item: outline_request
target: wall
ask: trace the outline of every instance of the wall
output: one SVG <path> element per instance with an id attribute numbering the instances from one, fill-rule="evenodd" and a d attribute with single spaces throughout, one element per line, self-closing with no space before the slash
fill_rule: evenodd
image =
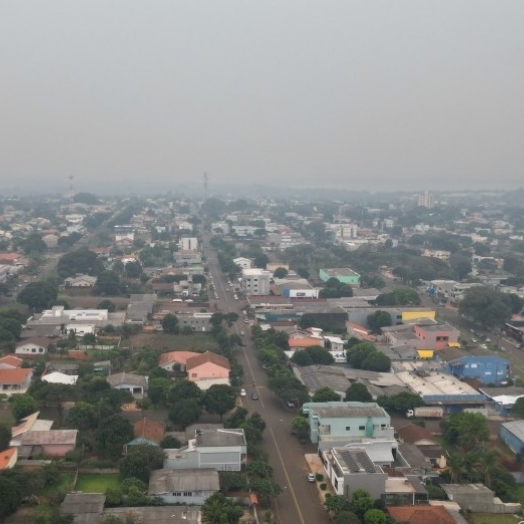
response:
<path id="1" fill-rule="evenodd" d="M 212 491 L 199 491 L 197 492 L 189 492 L 193 494 L 190 496 L 178 495 L 180 496 L 175 496 L 172 494 L 167 494 L 157 495 L 168 504 L 191 504 L 200 505 L 204 504 L 205 500 L 216 492 Z"/>
<path id="2" fill-rule="evenodd" d="M 71 445 L 67 444 L 68 445 L 46 445 L 42 446 L 42 454 L 46 455 L 58 457 L 62 457 L 66 455 L 66 453 L 75 449 L 75 445 Z"/>

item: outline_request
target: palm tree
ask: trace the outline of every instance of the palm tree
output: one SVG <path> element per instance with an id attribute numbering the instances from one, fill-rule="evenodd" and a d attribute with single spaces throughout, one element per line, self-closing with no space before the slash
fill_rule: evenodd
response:
<path id="1" fill-rule="evenodd" d="M 479 468 L 482 473 L 484 477 L 484 483 L 489 489 L 491 486 L 492 474 L 498 467 L 499 462 L 498 458 L 498 454 L 492 450 L 486 450 L 479 455 Z"/>
<path id="2" fill-rule="evenodd" d="M 464 458 L 462 454 L 456 453 L 452 453 L 447 460 L 448 472 L 450 475 L 450 483 L 457 483 L 460 478 L 465 472 Z"/>

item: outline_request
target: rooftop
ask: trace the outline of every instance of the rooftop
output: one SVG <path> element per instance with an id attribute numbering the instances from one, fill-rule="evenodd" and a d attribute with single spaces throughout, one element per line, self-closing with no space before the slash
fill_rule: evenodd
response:
<path id="1" fill-rule="evenodd" d="M 455 520 L 447 511 L 443 506 L 431 506 L 420 505 L 416 506 L 391 506 L 387 508 L 389 514 L 398 522 L 409 522 L 409 524 L 455 524 Z"/>
<path id="2" fill-rule="evenodd" d="M 323 271 L 332 277 L 343 276 L 360 276 L 358 273 L 353 270 L 349 268 L 333 268 L 325 269 L 327 268 L 322 268 L 322 272 Z"/>
<path id="3" fill-rule="evenodd" d="M 122 372 L 107 376 L 107 382 L 113 387 L 123 384 L 128 384 L 134 386 L 140 386 L 146 388 L 147 386 L 147 377 L 140 375 L 138 375 Z"/>
<path id="4" fill-rule="evenodd" d="M 64 500 L 61 505 L 61 512 L 64 514 L 81 515 L 79 514 L 92 513 L 101 514 L 103 511 L 106 495 L 95 493 L 70 493 L 66 495 Z"/>
<path id="5" fill-rule="evenodd" d="M 334 448 L 330 451 L 341 467 L 342 473 L 347 474 L 369 473 L 369 474 L 382 472 L 381 468 L 375 465 L 364 448 Z"/>
<path id="6" fill-rule="evenodd" d="M 225 369 L 230 370 L 230 365 L 228 359 L 225 357 L 212 352 L 206 351 L 205 353 L 199 354 L 188 359 L 186 363 L 186 367 L 188 371 L 202 365 L 206 363 L 212 363 Z"/>
<path id="7" fill-rule="evenodd" d="M 196 437 L 198 447 L 212 447 L 235 446 L 246 446 L 246 440 L 244 432 L 242 429 L 216 429 L 218 430 L 206 431 L 201 431 Z"/>
<path id="8" fill-rule="evenodd" d="M 135 438 L 136 437 L 144 437 L 154 442 L 159 443 L 161 442 L 165 435 L 165 431 L 164 424 L 160 422 L 155 421 L 146 417 L 144 417 L 133 424 Z"/>
<path id="9" fill-rule="evenodd" d="M 313 402 L 303 404 L 303 412 L 318 415 L 324 418 L 389 418 L 389 416 L 383 408 L 372 402 L 338 402 L 333 402 L 317 403 Z"/>
<path id="10" fill-rule="evenodd" d="M 441 484 L 442 490 L 443 488 L 450 499 L 453 500 L 453 496 L 456 495 L 462 496 L 477 495 L 481 493 L 488 497 L 488 501 L 493 499 L 493 491 L 482 484 L 478 483 L 479 484 Z"/>
<path id="11" fill-rule="evenodd" d="M 0 384 L 19 384 L 24 383 L 27 379 L 32 373 L 32 369 L 24 368 L 14 368 L 12 369 L 0 369 Z"/>
<path id="12" fill-rule="evenodd" d="M 59 445 L 66 445 L 75 444 L 78 432 L 78 430 L 50 430 L 46 431 L 28 431 L 23 434 L 21 441 L 23 446 Z"/>
<path id="13" fill-rule="evenodd" d="M 182 364 L 186 364 L 188 359 L 198 355 L 199 353 L 191 351 L 170 351 L 172 352 L 162 353 L 159 358 L 159 366 L 172 362 L 176 362 Z"/>
<path id="14" fill-rule="evenodd" d="M 13 447 L 6 450 L 0 452 L 0 471 L 4 470 L 8 465 L 10 461 L 17 451 L 17 448 Z"/>
<path id="15" fill-rule="evenodd" d="M 501 425 L 503 427 L 514 435 L 520 440 L 524 442 L 524 420 L 516 420 L 514 421 L 506 422 Z"/>
<path id="16" fill-rule="evenodd" d="M 148 493 L 150 495 L 159 495 L 164 493 L 206 491 L 211 492 L 220 490 L 218 472 L 214 469 L 179 469 L 175 470 L 165 469 L 151 471 Z"/>

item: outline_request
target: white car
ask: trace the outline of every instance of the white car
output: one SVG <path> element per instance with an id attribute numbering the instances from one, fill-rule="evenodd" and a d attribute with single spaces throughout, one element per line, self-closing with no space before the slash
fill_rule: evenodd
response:
<path id="1" fill-rule="evenodd" d="M 246 397 L 247 395 L 247 393 L 245 389 L 243 387 L 240 391 L 240 396 L 242 397 Z"/>

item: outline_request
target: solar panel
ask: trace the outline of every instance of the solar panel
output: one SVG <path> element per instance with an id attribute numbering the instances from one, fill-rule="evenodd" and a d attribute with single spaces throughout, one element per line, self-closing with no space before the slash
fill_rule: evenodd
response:
<path id="1" fill-rule="evenodd" d="M 356 454 L 357 459 L 360 464 L 362 468 L 364 468 L 367 473 L 374 473 L 375 471 L 375 467 L 373 463 L 369 457 L 366 452 L 361 451 L 357 451 Z"/>

